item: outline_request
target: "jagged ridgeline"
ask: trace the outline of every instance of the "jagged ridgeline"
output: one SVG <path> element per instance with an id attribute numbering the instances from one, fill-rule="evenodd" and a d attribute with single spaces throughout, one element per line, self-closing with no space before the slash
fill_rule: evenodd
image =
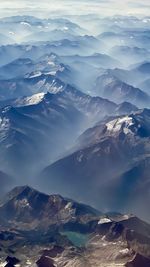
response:
<path id="1" fill-rule="evenodd" d="M 150 196 L 150 55 L 150 19 L 148 13 L 148 4 L 144 1 L 119 2 L 119 0 L 109 1 L 94 1 L 55 0 L 55 4 L 45 0 L 41 1 L 13 0 L 13 2 L 1 0 L 0 17 L 0 267 L 136 267 L 150 267 L 150 214 L 149 210 Z"/>
<path id="2" fill-rule="evenodd" d="M 113 212 L 105 214 L 87 205 L 63 197 L 59 195 L 47 195 L 27 186 L 13 188 L 0 202 L 0 234 L 1 266 L 63 266 L 64 263 L 67 266 L 86 266 L 105 266 L 104 263 L 108 266 L 114 264 L 114 266 L 143 266 L 148 267 L 150 263 L 150 225 L 144 222 L 138 218 L 132 215 L 125 215 Z"/>

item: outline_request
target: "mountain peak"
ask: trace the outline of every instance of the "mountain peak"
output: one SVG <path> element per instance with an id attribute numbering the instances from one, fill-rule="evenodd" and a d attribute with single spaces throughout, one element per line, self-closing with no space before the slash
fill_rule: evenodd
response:
<path id="1" fill-rule="evenodd" d="M 26 195 L 26 196 L 34 192 L 39 192 L 37 191 L 31 187 L 27 185 L 23 185 L 25 186 L 18 186 L 14 188 L 9 192 L 6 195 L 3 199 L 1 204 L 7 203 L 7 202 L 20 197 L 21 196 Z"/>
<path id="2" fill-rule="evenodd" d="M 38 93 L 36 94 L 35 94 L 31 96 L 25 97 L 21 99 L 15 101 L 15 104 L 18 106 L 23 106 L 23 105 L 25 106 L 34 105 L 39 103 L 44 99 L 45 93 Z"/>
<path id="3" fill-rule="evenodd" d="M 20 193 L 21 192 L 25 190 L 30 191 L 36 190 L 32 188 L 32 187 L 28 185 L 24 185 L 22 186 L 17 186 L 10 191 L 10 192 L 14 192 L 12 191 Z"/>
<path id="4" fill-rule="evenodd" d="M 45 223 L 50 224 L 57 223 L 61 224 L 61 221 L 66 221 L 71 220 L 74 218 L 79 218 L 86 215 L 91 216 L 97 216 L 100 212 L 91 207 L 74 201 L 70 199 L 63 198 L 63 197 L 57 194 L 50 195 L 42 193 L 31 187 L 27 185 L 21 186 L 16 187 L 9 192 L 3 199 L 0 204 L 0 218 L 4 218 L 5 222 L 7 219 L 7 223 L 11 223 L 13 221 L 23 223 L 27 223 L 31 222 L 32 226 L 37 227 L 41 224 L 45 225 Z M 39 221 L 40 218 L 40 223 Z"/>
<path id="5" fill-rule="evenodd" d="M 133 134 L 142 137 L 146 137 L 150 135 L 149 120 L 150 122 L 150 110 L 148 109 L 142 109 L 144 110 L 139 110 L 130 114 L 131 115 L 127 115 L 113 119 L 106 123 L 107 132 L 114 133 L 119 133 L 120 131 L 124 133 L 125 134 Z"/>

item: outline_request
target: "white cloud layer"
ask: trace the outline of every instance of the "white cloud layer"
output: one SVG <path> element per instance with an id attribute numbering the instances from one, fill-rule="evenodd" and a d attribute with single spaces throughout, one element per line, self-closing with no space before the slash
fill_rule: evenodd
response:
<path id="1" fill-rule="evenodd" d="M 119 14 L 124 15 L 131 14 L 135 14 L 150 15 L 150 4 L 149 0 L 110 0 L 41 0 L 4 0 L 0 0 L 0 15 L 1 17 L 5 16 L 22 14 L 33 15 L 44 16 L 48 17 L 52 14 L 79 14 L 96 13 L 106 15 Z"/>

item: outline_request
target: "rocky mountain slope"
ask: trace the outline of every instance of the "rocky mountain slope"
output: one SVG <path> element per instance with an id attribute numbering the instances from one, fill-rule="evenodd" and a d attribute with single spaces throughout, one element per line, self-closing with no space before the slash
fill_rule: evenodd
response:
<path id="1" fill-rule="evenodd" d="M 137 109 L 137 108 L 129 103 L 123 103 L 118 106 L 109 100 L 98 97 L 92 97 L 83 93 L 70 85 L 64 83 L 56 77 L 50 75 L 46 76 L 42 75 L 42 76 L 29 79 L 30 88 L 33 90 L 40 90 L 40 93 L 26 97 L 22 97 L 14 99 L 10 99 L 0 102 L 1 109 L 0 110 L 0 146 L 1 148 L 0 163 L 2 170 L 18 177 L 21 171 L 22 177 L 32 176 L 49 163 L 49 161 L 54 161 L 59 155 L 64 153 L 71 145 L 81 132 L 102 118 L 107 115 L 127 113 Z"/>
<path id="2" fill-rule="evenodd" d="M 44 177 L 44 183 L 54 190 L 54 192 L 59 192 L 58 186 L 61 182 L 61 189 L 64 194 L 72 195 L 76 198 L 79 197 L 84 201 L 91 201 L 101 209 L 103 208 L 103 200 L 105 203 L 105 208 L 116 210 L 124 209 L 131 210 L 136 210 L 137 214 L 141 212 L 146 218 L 149 216 L 148 209 L 149 189 L 149 172 L 148 174 L 150 160 L 149 159 L 150 145 L 149 147 L 150 127 L 150 112 L 148 109 L 144 109 L 126 116 L 108 118 L 94 127 L 89 129 L 79 138 L 78 142 L 70 154 L 46 168 L 41 175 Z M 43 179 L 41 182 L 41 186 L 43 186 Z M 144 209 L 142 211 L 142 205 L 144 205 Z"/>
<path id="3" fill-rule="evenodd" d="M 136 105 L 141 108 L 146 107 L 150 107 L 150 96 L 138 88 L 132 86 L 122 81 L 116 77 L 110 72 L 106 72 L 102 75 L 97 78 L 95 87 L 93 89 L 96 94 L 100 96 L 108 99 L 117 103 L 126 102 L 124 101 L 130 102 L 135 105 Z"/>
<path id="4" fill-rule="evenodd" d="M 0 237 L 0 243 L 1 253 L 0 266 L 44 266 L 48 267 L 55 266 L 61 267 L 62 265 L 79 267 L 88 266 L 140 266 L 137 264 L 145 264 L 144 267 L 149 266 L 150 258 L 149 250 L 150 244 L 150 225 L 144 222 L 132 215 L 123 215 L 115 213 L 104 214 L 86 205 L 62 197 L 58 195 L 46 195 L 28 186 L 16 187 L 6 195 L 0 202 L 0 222 L 1 226 Z"/>

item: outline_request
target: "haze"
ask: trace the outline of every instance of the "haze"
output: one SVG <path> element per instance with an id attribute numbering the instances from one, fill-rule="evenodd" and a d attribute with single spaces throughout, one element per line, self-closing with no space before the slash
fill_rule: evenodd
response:
<path id="1" fill-rule="evenodd" d="M 124 0 L 123 2 L 118 0 L 106 0 L 108 1 L 100 0 L 89 1 L 81 0 L 82 1 L 76 0 L 46 0 L 42 1 L 32 0 L 13 0 L 13 6 L 12 1 L 8 0 L 0 0 L 0 15 L 1 17 L 13 15 L 26 14 L 48 17 L 52 15 L 68 14 L 75 15 L 79 15 L 83 14 L 94 13 L 106 15 L 115 15 L 113 14 L 126 15 L 132 14 L 137 15 L 149 15 L 149 11 L 150 5 L 149 0 L 139 1 L 132 1 Z"/>

